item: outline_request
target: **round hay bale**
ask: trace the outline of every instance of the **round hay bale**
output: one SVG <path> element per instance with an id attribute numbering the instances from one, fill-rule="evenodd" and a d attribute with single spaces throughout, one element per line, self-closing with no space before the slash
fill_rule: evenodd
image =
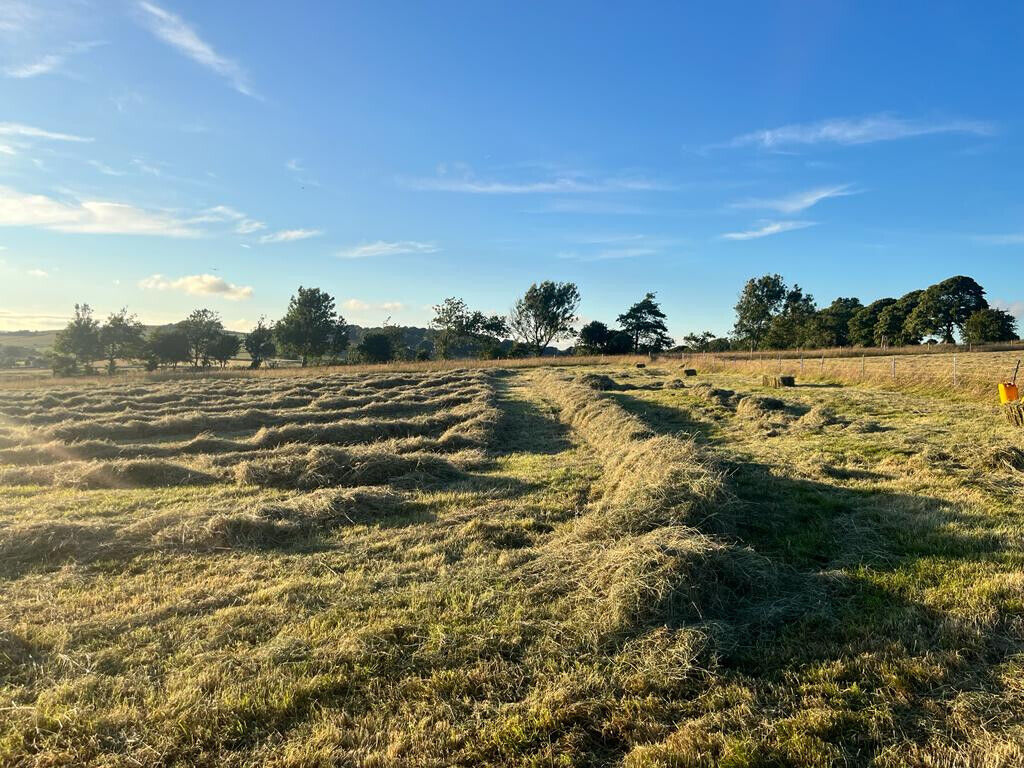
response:
<path id="1" fill-rule="evenodd" d="M 646 368 L 646 364 L 644 363 L 636 363 L 635 366 L 636 368 L 641 369 Z"/>
<path id="2" fill-rule="evenodd" d="M 697 375 L 697 369 L 687 368 L 683 370 L 684 376 L 688 377 L 692 377 Z"/>
<path id="3" fill-rule="evenodd" d="M 762 385 L 768 387 L 774 388 L 791 387 L 795 386 L 795 377 L 787 375 L 762 375 Z"/>

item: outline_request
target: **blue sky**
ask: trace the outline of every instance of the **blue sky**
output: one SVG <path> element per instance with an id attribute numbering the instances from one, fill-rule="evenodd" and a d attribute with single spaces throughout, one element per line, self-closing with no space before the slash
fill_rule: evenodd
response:
<path id="1" fill-rule="evenodd" d="M 729 331 L 736 294 L 749 276 L 777 271 L 827 303 L 840 294 L 868 300 L 909 291 L 956 273 L 973 274 L 988 290 L 990 300 L 1024 315 L 1018 268 L 1024 249 L 1021 76 L 1024 6 L 1011 3 L 716 3 L 278 2 L 157 0 L 0 0 L 0 330 L 58 327 L 77 301 L 88 301 L 101 315 L 125 305 L 147 322 L 172 322 L 199 305 L 218 310 L 229 327 L 245 330 L 262 315 L 277 318 L 297 285 L 317 285 L 333 293 L 350 322 L 427 324 L 431 305 L 453 294 L 486 311 L 504 311 L 533 280 L 573 280 L 581 287 L 583 318 L 611 320 L 646 291 L 657 291 L 677 337 L 694 330 Z"/>

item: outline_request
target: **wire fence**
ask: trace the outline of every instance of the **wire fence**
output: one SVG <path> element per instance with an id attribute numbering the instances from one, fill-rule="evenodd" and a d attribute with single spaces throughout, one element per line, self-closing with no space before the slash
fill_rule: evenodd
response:
<path id="1" fill-rule="evenodd" d="M 996 399 L 998 382 L 1008 381 L 1013 377 L 1016 364 L 1024 355 L 1024 349 L 1008 349 L 1001 351 L 969 351 L 886 354 L 872 353 L 837 355 L 822 351 L 797 353 L 755 352 L 743 355 L 732 353 L 693 353 L 683 356 L 682 363 L 707 372 L 728 372 L 761 375 L 793 375 L 799 380 L 810 380 L 822 382 L 865 383 L 905 391 L 922 391 L 957 394 L 984 399 Z"/>

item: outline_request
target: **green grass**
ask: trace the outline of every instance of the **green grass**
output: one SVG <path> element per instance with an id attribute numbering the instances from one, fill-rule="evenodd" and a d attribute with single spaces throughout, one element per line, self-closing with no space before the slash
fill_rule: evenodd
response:
<path id="1" fill-rule="evenodd" d="M 718 374 L 696 380 L 735 392 L 716 405 L 696 387 L 662 388 L 679 374 L 673 363 L 644 368 L 605 367 L 622 389 L 601 393 L 575 383 L 575 370 L 532 370 L 416 374 L 385 388 L 380 373 L 203 382 L 211 413 L 220 402 L 263 408 L 268 398 L 300 386 L 323 398 L 376 390 L 381 404 L 424 391 L 464 392 L 488 418 L 455 425 L 458 447 L 351 435 L 344 451 L 403 456 L 407 446 L 452 463 L 459 472 L 437 477 L 402 469 L 370 488 L 275 489 L 240 483 L 216 451 L 169 457 L 214 479 L 170 487 L 137 475 L 124 487 L 90 490 L 75 485 L 76 464 L 56 455 L 65 485 L 16 485 L 18 465 L 0 466 L 0 764 L 1 765 L 703 766 L 1018 765 L 1024 762 L 1024 487 L 1021 472 L 993 460 L 993 451 L 1024 443 L 993 407 L 864 387 L 804 387 L 766 392 L 749 376 Z M 30 414 L 68 412 L 68 432 L 95 422 L 104 401 L 196 394 L 200 384 L 171 381 L 79 391 L 28 389 L 7 400 L 4 439 L 15 447 L 51 444 L 50 422 L 26 426 Z M 201 425 L 184 418 L 173 435 L 164 414 L 138 409 L 126 456 L 161 445 L 185 445 Z M 281 402 L 277 417 L 301 425 L 308 398 Z M 749 394 L 783 399 L 778 411 L 736 407 Z M 269 457 L 309 451 L 302 443 L 258 452 Z M 231 434 L 233 441 L 251 440 L 256 424 Z"/>

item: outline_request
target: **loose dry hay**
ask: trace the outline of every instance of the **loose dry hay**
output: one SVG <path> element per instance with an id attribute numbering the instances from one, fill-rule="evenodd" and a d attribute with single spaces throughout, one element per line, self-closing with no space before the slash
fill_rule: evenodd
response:
<path id="1" fill-rule="evenodd" d="M 736 414 L 746 419 L 764 419 L 777 414 L 785 409 L 785 403 L 780 399 L 757 395 L 749 395 L 739 399 L 736 406 Z"/>
<path id="2" fill-rule="evenodd" d="M 561 416 L 599 456 L 603 469 L 596 496 L 569 530 L 544 547 L 537 558 L 522 566 L 523 580 L 539 594 L 562 601 L 573 619 L 569 624 L 587 645 L 619 640 L 640 627 L 687 624 L 692 648 L 708 647 L 706 632 L 696 626 L 716 617 L 738 617 L 742 605 L 760 595 L 777 578 L 770 564 L 750 551 L 713 538 L 703 528 L 710 523 L 715 504 L 723 501 L 722 476 L 708 465 L 695 442 L 672 435 L 656 435 L 616 403 L 581 386 L 550 377 L 542 385 L 542 393 L 561 408 Z"/>
<path id="3" fill-rule="evenodd" d="M 238 483 L 256 486 L 308 490 L 338 486 L 382 485 L 401 480 L 424 482 L 456 478 L 462 473 L 450 460 L 429 454 L 409 454 L 399 455 L 373 448 L 356 451 L 319 445 L 303 455 L 275 456 L 244 461 L 236 467 L 235 476 Z"/>
<path id="4" fill-rule="evenodd" d="M 663 383 L 662 386 L 665 389 L 682 389 L 686 388 L 686 386 L 682 379 L 674 378 Z"/>
<path id="5" fill-rule="evenodd" d="M 1005 404 L 1003 407 L 1004 414 L 1006 418 L 1012 425 L 1020 427 L 1024 426 L 1024 403 L 1018 401 Z"/>
<path id="6" fill-rule="evenodd" d="M 788 375 L 762 375 L 762 386 L 774 388 L 789 387 L 795 387 L 795 377 Z"/>
<path id="7" fill-rule="evenodd" d="M 988 451 L 985 455 L 982 463 L 984 467 L 992 469 L 1008 469 L 1018 471 L 1024 471 L 1024 450 L 1013 446 L 999 446 Z"/>
<path id="8" fill-rule="evenodd" d="M 797 419 L 796 424 L 800 428 L 808 430 L 819 430 L 829 426 L 844 423 L 831 408 L 820 404 L 814 406 L 807 412 Z"/>
<path id="9" fill-rule="evenodd" d="M 627 388 L 617 383 L 610 377 L 603 374 L 587 373 L 581 375 L 576 379 L 578 383 L 591 389 L 602 391 L 613 391 Z"/>
<path id="10" fill-rule="evenodd" d="M 693 395 L 711 404 L 727 407 L 733 403 L 735 393 L 731 390 L 717 388 L 713 387 L 707 382 L 694 385 L 691 389 Z"/>
<path id="11" fill-rule="evenodd" d="M 371 523 L 413 513 L 417 507 L 401 494 L 391 490 L 358 488 L 342 489 L 331 488 L 312 491 L 278 503 L 256 503 L 249 509 L 234 513 L 218 514 L 206 519 L 186 520 L 179 525 L 162 528 L 152 536 L 153 544 L 160 548 L 173 548 L 194 551 L 231 548 L 265 548 L 307 544 L 324 533 L 337 527 Z"/>
<path id="12" fill-rule="evenodd" d="M 133 459 L 113 461 L 67 462 L 41 466 L 23 467 L 11 467 L 0 470 L 0 485 L 42 485 L 58 487 L 72 487 L 86 490 L 173 487 L 185 485 L 203 485 L 216 482 L 217 478 L 193 467 L 164 460 L 148 459 Z"/>

